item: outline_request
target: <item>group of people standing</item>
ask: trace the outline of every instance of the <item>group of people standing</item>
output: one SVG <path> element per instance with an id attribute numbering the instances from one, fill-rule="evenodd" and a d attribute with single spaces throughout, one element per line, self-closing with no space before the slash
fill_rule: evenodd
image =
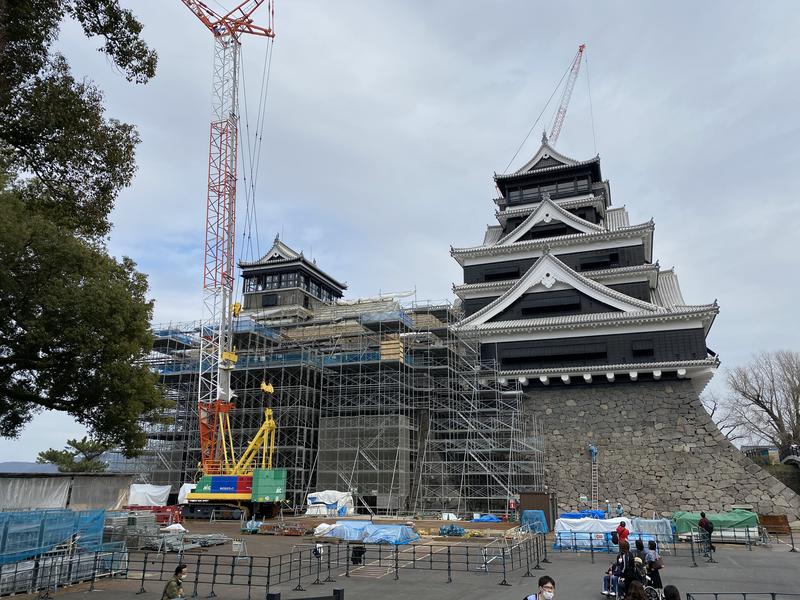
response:
<path id="1" fill-rule="evenodd" d="M 654 540 L 649 540 L 647 550 L 645 550 L 643 541 L 639 539 L 635 541 L 635 551 L 632 551 L 628 539 L 631 532 L 627 529 L 625 521 L 621 521 L 616 530 L 616 534 L 619 552 L 615 560 L 610 566 L 603 579 L 603 595 L 620 599 L 624 596 L 628 600 L 637 600 L 639 589 L 644 599 L 644 585 L 659 589 L 663 588 L 660 572 L 664 565 Z"/>

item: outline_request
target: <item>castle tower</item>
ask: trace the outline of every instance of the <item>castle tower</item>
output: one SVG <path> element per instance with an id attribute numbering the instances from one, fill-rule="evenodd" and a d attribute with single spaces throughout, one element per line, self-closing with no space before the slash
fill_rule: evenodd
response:
<path id="1" fill-rule="evenodd" d="M 246 315 L 256 318 L 261 322 L 272 324 L 283 324 L 310 319 L 318 308 L 329 305 L 342 297 L 347 285 L 338 281 L 320 268 L 315 261 L 310 261 L 300 252 L 295 251 L 276 236 L 273 245 L 260 259 L 251 262 L 241 261 L 239 265 L 242 271 L 243 287 L 243 310 Z"/>
<path id="2" fill-rule="evenodd" d="M 563 508 L 576 508 L 580 496 L 591 496 L 591 462 L 586 448 L 593 443 L 599 450 L 599 500 L 620 501 L 635 514 L 677 510 L 726 509 L 735 504 L 751 504 L 761 512 L 800 514 L 800 498 L 737 451 L 720 433 L 700 403 L 699 396 L 720 362 L 705 342 L 718 311 L 717 303 L 686 304 L 674 270 L 663 270 L 653 259 L 653 221 L 631 225 L 626 207 L 612 208 L 609 182 L 602 179 L 599 156 L 579 162 L 556 151 L 543 136 L 542 145 L 530 161 L 513 174 L 494 176 L 500 195 L 496 200 L 498 225 L 489 226 L 481 246 L 451 249 L 451 254 L 464 269 L 464 284 L 453 287 L 465 312 L 456 329 L 479 337 L 482 359 L 496 361 L 502 377 L 525 385 L 527 409 L 543 422 L 547 436 L 549 479 Z"/>

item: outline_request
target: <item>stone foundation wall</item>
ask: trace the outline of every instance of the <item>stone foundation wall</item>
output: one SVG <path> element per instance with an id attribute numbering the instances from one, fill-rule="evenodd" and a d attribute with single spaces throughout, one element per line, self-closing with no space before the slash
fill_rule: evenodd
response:
<path id="1" fill-rule="evenodd" d="M 800 518 L 800 497 L 737 450 L 720 432 L 702 405 L 690 380 L 549 387 L 529 390 L 525 403 L 525 411 L 534 413 L 543 424 L 547 440 L 547 465 L 549 486 L 557 492 L 560 509 L 576 510 L 579 496 L 591 496 L 591 469 L 587 446 L 592 442 L 599 448 L 599 500 L 621 501 L 627 514 L 650 517 L 654 511 L 658 513 L 685 510 L 727 511 L 733 504 L 751 504 L 762 514 L 787 514 L 790 520 Z"/>

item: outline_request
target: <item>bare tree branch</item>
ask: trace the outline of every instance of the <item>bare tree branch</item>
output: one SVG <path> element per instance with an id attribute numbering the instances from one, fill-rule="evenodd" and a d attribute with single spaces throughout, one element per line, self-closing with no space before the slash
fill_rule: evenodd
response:
<path id="1" fill-rule="evenodd" d="M 778 448 L 781 455 L 786 454 L 791 446 L 800 442 L 800 353 L 783 350 L 758 354 L 746 365 L 735 368 L 727 374 L 727 382 L 730 396 L 724 401 L 726 415 L 742 429 L 758 440 L 770 443 Z M 717 410 L 720 404 L 717 400 L 711 407 Z"/>

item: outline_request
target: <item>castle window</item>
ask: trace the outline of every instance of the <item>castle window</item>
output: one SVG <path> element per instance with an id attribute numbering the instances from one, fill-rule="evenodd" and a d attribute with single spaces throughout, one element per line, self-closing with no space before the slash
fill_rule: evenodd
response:
<path id="1" fill-rule="evenodd" d="M 279 275 L 275 274 L 270 274 L 263 277 L 264 283 L 262 289 L 277 289 L 279 286 Z"/>
<path id="2" fill-rule="evenodd" d="M 262 307 L 278 306 L 278 298 L 277 294 L 263 294 L 262 297 Z"/>
<path id="3" fill-rule="evenodd" d="M 586 257 L 580 259 L 580 271 L 592 270 L 603 269 L 614 267 L 619 265 L 619 252 L 611 252 L 606 254 L 599 254 L 594 256 Z"/>
<path id="4" fill-rule="evenodd" d="M 631 349 L 633 357 L 641 358 L 654 357 L 654 345 L 652 339 L 643 339 L 641 340 L 634 340 L 631 344 Z"/>
<path id="5" fill-rule="evenodd" d="M 281 275 L 281 287 L 285 288 L 292 287 L 296 287 L 298 284 L 298 273 L 285 273 Z"/>
<path id="6" fill-rule="evenodd" d="M 575 362 L 605 360 L 607 356 L 607 348 L 605 343 L 588 343 L 584 344 L 572 344 L 549 348 L 533 349 L 509 349 L 502 353 L 501 361 L 503 368 L 532 366 L 554 364 L 563 364 Z"/>
<path id="7" fill-rule="evenodd" d="M 545 296 L 539 297 L 526 298 L 521 309 L 522 316 L 529 317 L 545 316 L 554 313 L 575 312 L 580 310 L 581 306 L 581 299 L 577 294 L 569 292 L 557 294 L 549 294 Z"/>
<path id="8" fill-rule="evenodd" d="M 484 281 L 488 282 L 495 281 L 500 281 L 518 278 L 520 274 L 519 267 L 505 267 L 503 268 L 487 269 L 484 274 Z"/>

